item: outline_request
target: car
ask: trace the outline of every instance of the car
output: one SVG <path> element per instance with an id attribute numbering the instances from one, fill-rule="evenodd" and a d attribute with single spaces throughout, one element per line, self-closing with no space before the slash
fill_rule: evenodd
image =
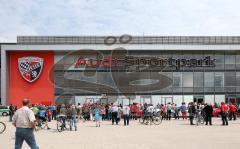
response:
<path id="1" fill-rule="evenodd" d="M 0 115 L 4 116 L 8 116 L 10 111 L 9 107 L 8 106 L 4 106 L 0 105 Z"/>
<path id="2" fill-rule="evenodd" d="M 213 116 L 215 117 L 219 117 L 221 113 L 221 109 L 219 108 L 213 108 Z"/>

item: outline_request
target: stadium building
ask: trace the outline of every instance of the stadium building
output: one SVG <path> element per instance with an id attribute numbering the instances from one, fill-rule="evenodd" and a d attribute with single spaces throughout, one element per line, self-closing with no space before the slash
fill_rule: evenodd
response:
<path id="1" fill-rule="evenodd" d="M 215 37 L 211 36 L 143 36 L 145 37 L 124 35 L 122 36 L 75 36 L 71 37 L 55 36 L 21 36 L 17 37 L 17 43 L 1 43 L 1 103 L 20 105 L 23 98 L 30 98 L 32 103 L 41 103 L 45 104 L 56 103 L 82 103 L 87 100 L 94 102 L 126 104 L 135 102 L 140 103 L 164 104 L 170 102 L 180 104 L 183 102 L 199 101 L 197 102 L 219 103 L 223 101 L 228 102 L 240 102 L 240 37 L 222 36 Z"/>

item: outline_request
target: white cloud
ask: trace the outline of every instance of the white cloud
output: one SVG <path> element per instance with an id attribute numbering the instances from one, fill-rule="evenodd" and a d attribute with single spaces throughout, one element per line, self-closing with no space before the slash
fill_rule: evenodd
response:
<path id="1" fill-rule="evenodd" d="M 240 35 L 240 13 L 239 6 L 240 2 L 237 0 L 180 0 L 120 0 L 116 1 L 110 0 L 50 0 L 46 1 L 40 0 L 0 0 L 0 42 L 15 42 L 17 35 L 101 35 L 115 34 L 120 35 L 126 33 L 136 35 L 164 35 Z"/>

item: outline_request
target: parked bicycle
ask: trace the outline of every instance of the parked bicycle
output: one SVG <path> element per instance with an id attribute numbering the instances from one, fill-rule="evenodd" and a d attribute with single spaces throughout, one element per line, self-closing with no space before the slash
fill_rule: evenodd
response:
<path id="1" fill-rule="evenodd" d="M 0 123 L 0 134 L 1 134 L 6 130 L 6 126 L 5 123 L 1 122 Z"/>
<path id="2" fill-rule="evenodd" d="M 145 124 L 147 125 L 152 123 L 156 125 L 158 125 L 162 123 L 162 118 L 161 111 L 157 109 L 155 109 L 153 113 L 150 113 L 146 111 L 143 111 L 142 116 L 140 119 L 140 123 Z"/>

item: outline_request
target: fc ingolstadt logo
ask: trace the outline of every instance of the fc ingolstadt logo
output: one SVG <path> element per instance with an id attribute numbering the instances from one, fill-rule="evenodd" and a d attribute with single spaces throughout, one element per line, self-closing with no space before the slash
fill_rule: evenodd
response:
<path id="1" fill-rule="evenodd" d="M 29 56 L 31 57 L 26 57 L 18 58 L 18 66 L 21 74 L 23 78 L 27 81 L 31 83 L 32 82 L 33 82 L 38 79 L 41 73 L 43 66 L 43 58 L 35 57 Z"/>

